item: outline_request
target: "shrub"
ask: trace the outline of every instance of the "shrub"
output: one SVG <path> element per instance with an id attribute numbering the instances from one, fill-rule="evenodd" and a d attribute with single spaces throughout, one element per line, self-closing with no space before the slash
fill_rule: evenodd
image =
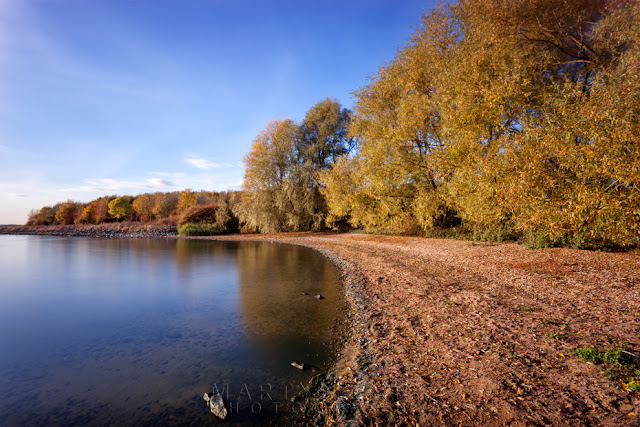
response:
<path id="1" fill-rule="evenodd" d="M 216 223 L 217 218 L 216 213 L 220 206 L 216 203 L 212 203 L 207 205 L 201 206 L 193 206 L 186 210 L 182 215 L 178 223 L 178 226 L 182 226 L 189 223 L 197 224 L 200 223 Z"/>
<path id="2" fill-rule="evenodd" d="M 224 205 L 220 205 L 216 203 L 212 203 L 202 206 L 194 206 L 188 209 L 180 218 L 177 226 L 182 226 L 186 224 L 215 224 L 226 233 L 237 232 L 238 228 L 238 219 L 232 213 L 228 207 Z"/>
<path id="3" fill-rule="evenodd" d="M 208 236 L 215 235 L 226 234 L 227 232 L 226 228 L 221 227 L 217 224 L 209 223 L 200 223 L 196 224 L 192 223 L 186 223 L 178 228 L 178 232 L 180 235 L 191 236 Z"/>
<path id="4" fill-rule="evenodd" d="M 483 241 L 488 242 L 500 242 L 511 241 L 516 240 L 516 235 L 508 225 L 504 224 L 498 224 L 492 227 L 480 228 L 476 228 L 473 233 L 473 240 Z"/>

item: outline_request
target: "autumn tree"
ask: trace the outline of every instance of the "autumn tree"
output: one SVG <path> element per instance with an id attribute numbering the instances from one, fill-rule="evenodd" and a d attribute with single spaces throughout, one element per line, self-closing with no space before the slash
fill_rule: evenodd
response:
<path id="1" fill-rule="evenodd" d="M 79 217 L 84 207 L 85 206 L 81 203 L 69 200 L 60 206 L 55 215 L 56 222 L 65 225 L 74 224 Z"/>
<path id="2" fill-rule="evenodd" d="M 133 198 L 128 196 L 122 196 L 116 198 L 112 200 L 108 203 L 109 209 L 109 215 L 119 220 L 126 218 L 134 212 L 132 204 Z"/>
<path id="3" fill-rule="evenodd" d="M 115 199 L 115 196 L 111 197 L 103 197 L 98 199 L 93 202 L 95 205 L 95 223 L 102 223 L 111 219 L 109 213 L 109 208 L 108 204 L 111 200 Z"/>
<path id="4" fill-rule="evenodd" d="M 151 221 L 154 217 L 153 209 L 154 207 L 154 195 L 147 193 L 138 196 L 133 200 L 132 206 L 134 210 L 138 216 L 142 221 Z"/>
<path id="5" fill-rule="evenodd" d="M 347 130 L 351 116 L 349 111 L 341 107 L 338 101 L 332 98 L 328 98 L 311 107 L 307 112 L 303 121 L 299 126 L 296 150 L 301 163 L 307 163 L 314 171 L 329 169 L 342 157 L 350 152 L 354 146 L 354 139 L 347 136 Z"/>
<path id="6" fill-rule="evenodd" d="M 197 205 L 197 199 L 196 194 L 189 187 L 181 192 L 178 197 L 177 211 L 178 215 L 184 212 L 193 206 Z"/>
<path id="7" fill-rule="evenodd" d="M 205 191 L 199 191 L 196 195 L 196 204 L 201 206 L 213 203 L 220 203 L 220 193 Z M 221 196 L 224 198 L 224 195 Z"/>
<path id="8" fill-rule="evenodd" d="M 244 190 L 241 203 L 234 207 L 234 212 L 246 229 L 266 232 L 304 230 L 318 230 L 324 226 L 327 207 L 318 182 L 318 174 L 321 170 L 330 169 L 335 161 L 349 152 L 353 145 L 350 138 L 345 135 L 349 119 L 349 112 L 341 107 L 338 102 L 332 99 L 327 99 L 313 106 L 307 113 L 303 122 L 299 126 L 289 119 L 272 121 L 265 130 L 255 139 L 251 151 L 244 158 L 246 169 L 243 186 Z"/>
<path id="9" fill-rule="evenodd" d="M 245 229 L 263 232 L 272 232 L 283 231 L 287 229 L 287 216 L 289 205 L 284 194 L 283 190 L 295 159 L 295 146 L 297 127 L 290 119 L 272 121 L 255 139 L 250 152 L 244 157 L 245 171 L 243 185 L 245 192 L 241 204 L 237 205 L 234 212 L 239 218 Z"/>
<path id="10" fill-rule="evenodd" d="M 51 225 L 56 223 L 56 214 L 59 208 L 63 204 L 59 203 L 53 206 L 45 206 L 39 209 L 37 214 L 29 219 L 29 220 L 37 225 Z"/>
<path id="11" fill-rule="evenodd" d="M 356 157 L 341 159 L 333 169 L 322 174 L 331 219 L 347 218 L 352 224 L 374 230 L 398 232 L 414 219 L 425 229 L 461 220 L 471 228 L 503 227 L 516 232 L 540 234 L 550 241 L 581 241 L 580 245 L 631 244 L 640 236 L 638 180 L 638 102 L 640 79 L 630 78 L 638 72 L 639 33 L 638 2 L 606 0 L 540 0 L 507 2 L 500 0 L 465 0 L 440 6 L 427 14 L 407 45 L 400 50 L 394 60 L 383 65 L 368 85 L 357 91 L 351 133 L 361 142 Z"/>
<path id="12" fill-rule="evenodd" d="M 330 207 L 329 222 L 345 218 L 357 227 L 363 227 L 368 230 L 400 233 L 412 227 L 414 222 L 419 221 L 424 228 L 445 224 L 454 220 L 455 212 L 441 192 L 441 186 L 448 176 L 448 170 L 443 159 L 445 143 L 442 133 L 441 116 L 436 96 L 438 83 L 459 37 L 459 25 L 448 8 L 443 6 L 424 17 L 423 26 L 412 38 L 408 46 L 399 51 L 395 59 L 381 67 L 368 85 L 355 92 L 356 102 L 349 132 L 359 141 L 358 154 L 352 158 L 342 158 L 333 170 L 324 172 L 320 177 L 326 187 L 324 191 Z"/>
<path id="13" fill-rule="evenodd" d="M 178 203 L 178 195 L 175 193 L 154 193 L 154 204 L 152 212 L 155 218 L 165 218 L 170 216 L 174 214 L 176 210 Z"/>
<path id="14" fill-rule="evenodd" d="M 40 225 L 38 224 L 39 218 L 39 210 L 37 209 L 31 209 L 28 215 L 28 219 L 26 225 L 31 226 L 36 225 Z"/>
<path id="15" fill-rule="evenodd" d="M 603 244 L 607 241 L 622 245 L 631 243 L 638 237 L 638 194 L 633 185 L 639 178 L 633 171 L 638 171 L 637 122 L 628 118 L 637 116 L 638 79 L 628 78 L 638 68 L 638 2 L 580 0 L 569 2 L 554 0 L 512 2 L 468 0 L 456 6 L 456 12 L 465 26 L 465 34 L 449 67 L 448 89 L 443 89 L 442 115 L 447 125 L 447 138 L 452 147 L 449 159 L 455 168 L 455 179 L 449 180 L 449 193 L 463 218 L 469 222 L 486 226 L 504 222 L 520 232 L 541 234 L 550 241 L 567 241 L 584 246 Z"/>
<path id="16" fill-rule="evenodd" d="M 96 202 L 91 202 L 85 206 L 81 213 L 76 220 L 76 223 L 86 223 L 93 224 L 97 223 L 96 218 Z"/>

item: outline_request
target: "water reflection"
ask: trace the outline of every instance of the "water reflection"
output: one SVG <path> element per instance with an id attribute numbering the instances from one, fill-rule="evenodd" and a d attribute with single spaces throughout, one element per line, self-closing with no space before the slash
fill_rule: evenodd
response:
<path id="1" fill-rule="evenodd" d="M 244 383 L 255 392 L 260 385 L 269 383 L 281 392 L 286 384 L 307 379 L 310 374 L 298 372 L 288 364 L 295 359 L 326 367 L 336 351 L 330 345 L 334 335 L 331 326 L 342 317 L 342 302 L 335 270 L 324 258 L 308 248 L 262 243 L 233 243 L 161 239 L 113 240 L 19 236 L 0 236 L 0 425 L 61 425 L 150 424 L 201 425 L 209 420 L 201 395 L 215 384 L 229 384 L 232 398 L 241 397 L 235 421 L 253 423 L 273 414 L 253 414 L 248 409 L 252 402 L 240 392 Z M 324 301 L 312 298 L 315 292 L 325 295 Z"/>
<path id="2" fill-rule="evenodd" d="M 316 365 L 321 365 L 325 358 L 318 356 L 326 351 L 322 347 L 329 345 L 332 336 L 325 332 L 331 329 L 344 307 L 339 288 L 336 284 L 338 280 L 337 271 L 327 260 L 319 256 L 310 249 L 291 245 L 259 244 L 245 244 L 238 250 L 240 307 L 246 332 L 261 355 L 281 358 L 287 356 L 293 361 L 299 360 Z M 323 295 L 323 299 L 313 298 L 318 294 Z"/>

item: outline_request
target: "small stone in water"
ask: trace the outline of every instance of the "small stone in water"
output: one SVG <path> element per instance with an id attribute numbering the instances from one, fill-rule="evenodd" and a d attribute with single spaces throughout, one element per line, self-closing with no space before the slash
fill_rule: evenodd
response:
<path id="1" fill-rule="evenodd" d="M 324 297 L 322 295 L 318 294 L 314 296 L 314 298 L 319 299 L 324 299 Z"/>
<path id="2" fill-rule="evenodd" d="M 300 370 L 304 370 L 304 363 L 296 362 L 292 362 L 291 365 L 292 366 Z"/>
<path id="3" fill-rule="evenodd" d="M 205 393 L 203 397 L 210 409 L 212 413 L 222 420 L 226 419 L 228 412 L 227 406 L 225 401 L 223 397 L 218 393 L 215 394 L 211 393 Z"/>

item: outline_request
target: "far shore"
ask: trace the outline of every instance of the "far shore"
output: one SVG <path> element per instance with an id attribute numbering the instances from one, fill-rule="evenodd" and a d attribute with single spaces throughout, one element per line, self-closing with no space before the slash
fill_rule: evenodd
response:
<path id="1" fill-rule="evenodd" d="M 624 349 L 632 377 L 640 365 L 632 361 L 640 354 L 640 251 L 610 253 L 563 249 L 528 250 L 516 243 L 493 244 L 464 241 L 361 234 L 313 233 L 282 233 L 274 234 L 206 237 L 215 240 L 282 242 L 310 246 L 332 259 L 345 275 L 345 292 L 352 308 L 352 331 L 335 369 L 312 385 L 312 398 L 302 403 L 307 410 L 296 421 L 301 424 L 456 425 L 637 425 L 640 421 L 640 392 L 633 390 L 633 378 L 617 375 L 624 370 L 610 364 L 596 364 L 579 358 L 576 349 L 592 348 L 598 350 Z M 123 231 L 106 237 L 145 237 L 142 230 Z M 28 233 L 24 227 L 19 234 L 44 234 L 53 233 Z M 169 229 L 162 236 L 176 236 Z"/>
<path id="2" fill-rule="evenodd" d="M 120 237 L 136 238 L 141 237 L 156 237 L 177 236 L 177 231 L 176 227 L 168 225 L 161 225 L 136 222 L 116 222 L 95 225 L 91 224 L 60 225 L 38 226 L 15 225 L 7 226 L 0 226 L 0 235 L 47 235 L 56 236 L 99 237 L 113 238 Z"/>

